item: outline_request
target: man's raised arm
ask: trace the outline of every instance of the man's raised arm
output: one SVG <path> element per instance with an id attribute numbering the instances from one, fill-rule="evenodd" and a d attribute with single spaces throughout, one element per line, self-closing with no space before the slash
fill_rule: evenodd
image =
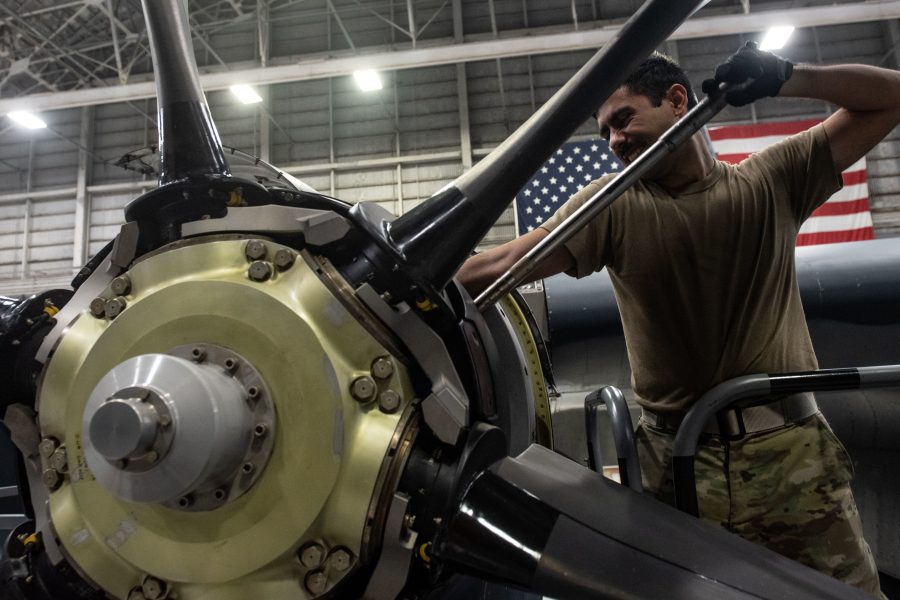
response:
<path id="1" fill-rule="evenodd" d="M 839 173 L 860 159 L 888 134 L 900 121 L 900 75 L 897 71 L 871 66 L 855 64 L 826 66 L 794 65 L 788 60 L 769 52 L 759 50 L 755 42 L 748 42 L 716 69 L 714 78 L 703 82 L 703 91 L 710 94 L 720 82 L 740 83 L 750 78 L 754 81 L 743 89 L 730 92 L 726 97 L 731 105 L 741 106 L 766 96 L 795 97 L 818 99 L 832 103 L 841 108 L 824 122 L 835 166 Z"/>
<path id="2" fill-rule="evenodd" d="M 842 171 L 860 159 L 887 135 L 900 121 L 900 75 L 897 71 L 865 65 L 850 64 L 829 66 L 796 65 L 792 76 L 783 86 L 779 95 L 785 97 L 801 97 L 819 99 L 833 103 L 841 108 L 824 121 L 836 170 Z"/>

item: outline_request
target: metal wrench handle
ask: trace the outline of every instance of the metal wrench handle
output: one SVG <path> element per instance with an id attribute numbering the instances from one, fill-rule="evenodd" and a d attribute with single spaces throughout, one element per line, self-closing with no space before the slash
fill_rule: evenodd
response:
<path id="1" fill-rule="evenodd" d="M 526 277 L 545 259 L 572 237 L 598 214 L 606 208 L 666 155 L 671 153 L 682 143 L 688 139 L 708 122 L 727 105 L 726 94 L 730 91 L 740 89 L 748 85 L 750 81 L 739 84 L 720 84 L 718 91 L 702 100 L 615 178 L 590 198 L 561 224 L 522 257 L 505 273 L 481 293 L 475 300 L 477 308 L 483 312 L 516 287 L 526 281 Z"/>

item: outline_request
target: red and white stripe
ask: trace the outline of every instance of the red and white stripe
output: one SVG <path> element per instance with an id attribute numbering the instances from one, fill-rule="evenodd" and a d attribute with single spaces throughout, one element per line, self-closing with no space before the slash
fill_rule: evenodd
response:
<path id="1" fill-rule="evenodd" d="M 811 215 L 801 228 L 797 240 L 797 246 L 816 244 L 874 239 L 874 232 L 869 203 L 865 156 L 843 172 L 844 187 L 833 195 Z M 803 131 L 820 122 L 820 120 L 796 121 L 709 128 L 709 134 L 719 159 L 731 163 L 737 163 L 753 153 L 763 149 L 790 135 Z"/>

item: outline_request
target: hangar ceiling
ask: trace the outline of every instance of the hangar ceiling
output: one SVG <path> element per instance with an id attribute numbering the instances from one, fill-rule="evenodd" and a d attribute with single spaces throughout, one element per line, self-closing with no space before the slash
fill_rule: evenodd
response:
<path id="1" fill-rule="evenodd" d="M 641 5 L 636 0 L 331 0 L 190 0 L 188 5 L 196 51 L 205 89 L 221 89 L 239 78 L 246 83 L 267 84 L 345 75 L 360 67 L 398 69 L 600 47 L 618 25 Z M 82 0 L 63 2 L 52 0 L 0 1 L 0 113 L 16 109 L 27 95 L 30 110 L 67 108 L 119 101 L 131 101 L 154 95 L 149 47 L 139 0 Z M 817 26 L 900 17 L 900 1 L 867 2 L 711 0 L 674 37 L 703 37 L 758 30 L 787 17 L 798 26 Z"/>

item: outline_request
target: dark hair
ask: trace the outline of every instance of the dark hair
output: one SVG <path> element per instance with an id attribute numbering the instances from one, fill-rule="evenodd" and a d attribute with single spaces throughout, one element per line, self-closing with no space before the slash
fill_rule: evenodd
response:
<path id="1" fill-rule="evenodd" d="M 673 84 L 681 84 L 688 91 L 688 108 L 692 108 L 698 103 L 690 82 L 685 72 L 673 58 L 661 53 L 655 52 L 639 65 L 623 83 L 621 87 L 626 87 L 630 92 L 648 97 L 654 106 L 660 106 L 666 93 Z M 592 113 L 596 120 L 599 107 Z"/>

